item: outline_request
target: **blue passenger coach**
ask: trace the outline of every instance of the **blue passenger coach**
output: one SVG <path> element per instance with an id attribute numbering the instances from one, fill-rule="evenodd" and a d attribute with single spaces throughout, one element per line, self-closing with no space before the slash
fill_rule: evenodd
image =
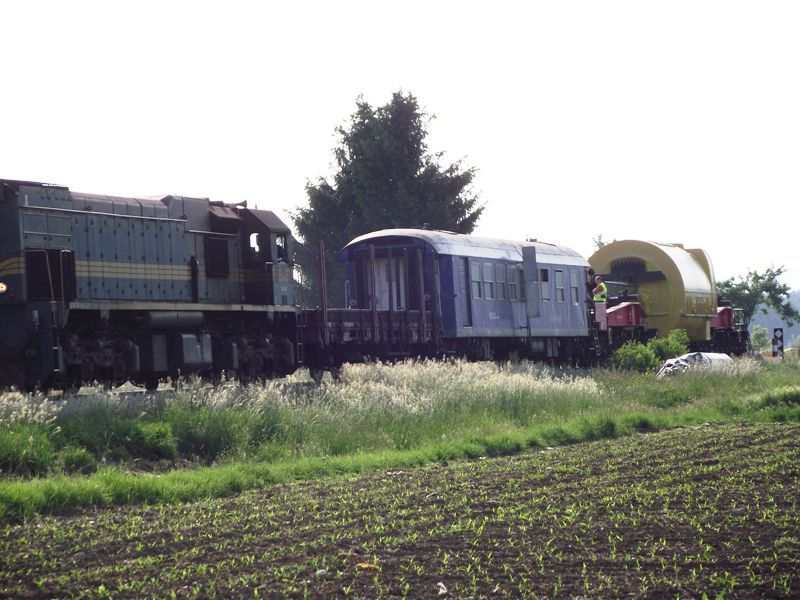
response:
<path id="1" fill-rule="evenodd" d="M 340 259 L 348 263 L 348 304 L 353 308 L 397 312 L 425 309 L 431 313 L 434 333 L 453 351 L 477 358 L 513 358 L 518 357 L 579 359 L 585 345 L 577 340 L 589 335 L 587 300 L 588 261 L 567 247 L 538 242 L 514 242 L 425 229 L 388 229 L 367 234 L 353 240 L 340 252 Z"/>

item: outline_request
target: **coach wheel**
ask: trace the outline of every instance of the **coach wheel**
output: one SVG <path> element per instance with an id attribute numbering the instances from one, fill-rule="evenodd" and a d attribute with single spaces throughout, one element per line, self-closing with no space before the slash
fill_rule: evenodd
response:
<path id="1" fill-rule="evenodd" d="M 126 378 L 127 370 L 125 362 L 122 357 L 117 357 L 113 360 L 112 367 L 113 379 L 116 386 L 124 382 Z"/>
<path id="2" fill-rule="evenodd" d="M 95 376 L 96 370 L 94 361 L 91 357 L 87 356 L 81 360 L 81 378 L 83 382 L 89 383 L 95 380 Z"/>
<path id="3" fill-rule="evenodd" d="M 324 369 L 315 367 L 310 367 L 309 372 L 310 376 L 316 385 L 320 385 L 322 381 L 324 374 Z"/>

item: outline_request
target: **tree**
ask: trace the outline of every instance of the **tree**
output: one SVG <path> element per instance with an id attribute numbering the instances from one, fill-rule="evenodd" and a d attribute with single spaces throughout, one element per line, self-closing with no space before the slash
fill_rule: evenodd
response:
<path id="1" fill-rule="evenodd" d="M 338 170 L 331 183 L 323 177 L 306 186 L 308 206 L 299 208 L 291 217 L 301 239 L 296 258 L 301 271 L 301 280 L 307 289 L 312 302 L 318 299 L 318 240 L 325 242 L 328 301 L 331 306 L 343 305 L 345 269 L 336 259 L 337 252 L 354 237 L 371 231 L 389 228 L 416 228 L 428 224 L 429 228 L 471 233 L 483 210 L 471 188 L 475 168 L 462 168 L 460 161 L 445 167 L 439 164 L 442 153 L 429 155 L 425 141 L 429 117 L 420 108 L 414 95 L 395 92 L 389 104 L 374 108 L 360 97 L 347 127 L 336 128 L 340 144 L 333 150 Z"/>
<path id="2" fill-rule="evenodd" d="M 786 271 L 782 265 L 776 269 L 768 268 L 763 274 L 755 271 L 749 271 L 746 277 L 731 278 L 722 282 L 717 283 L 718 296 L 728 299 L 733 306 L 743 309 L 745 317 L 748 323 L 758 308 L 762 313 L 767 314 L 767 306 L 774 308 L 778 315 L 785 320 L 788 326 L 792 326 L 795 320 L 800 320 L 800 314 L 791 304 L 789 300 L 790 290 L 789 286 L 778 282 L 778 278 Z"/>
<path id="3" fill-rule="evenodd" d="M 754 350 L 759 351 L 765 348 L 769 345 L 771 339 L 767 328 L 757 325 L 752 325 L 750 333 L 750 342 Z"/>

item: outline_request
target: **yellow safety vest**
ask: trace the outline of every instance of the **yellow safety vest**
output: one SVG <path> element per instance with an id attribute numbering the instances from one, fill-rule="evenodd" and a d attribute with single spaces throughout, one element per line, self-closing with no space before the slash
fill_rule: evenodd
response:
<path id="1" fill-rule="evenodd" d="M 607 302 L 607 287 L 604 282 L 600 282 L 599 285 L 601 288 L 601 292 L 595 293 L 593 297 L 593 301 L 598 302 Z"/>

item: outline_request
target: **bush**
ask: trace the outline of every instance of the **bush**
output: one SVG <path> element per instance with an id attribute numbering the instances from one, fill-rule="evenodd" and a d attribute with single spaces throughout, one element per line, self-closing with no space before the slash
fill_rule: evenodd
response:
<path id="1" fill-rule="evenodd" d="M 690 395 L 684 391 L 666 388 L 668 389 L 655 389 L 647 390 L 642 400 L 645 404 L 657 407 L 663 409 L 673 408 L 679 405 L 689 403 L 692 399 Z"/>
<path id="2" fill-rule="evenodd" d="M 170 424 L 162 422 L 155 422 L 153 423 L 143 423 L 139 425 L 142 438 L 142 454 L 144 458 L 157 458 L 173 459 L 178 456 L 178 452 L 177 443 Z"/>
<path id="3" fill-rule="evenodd" d="M 606 416 L 595 416 L 582 418 L 578 423 L 578 431 L 582 440 L 589 441 L 612 438 L 617 435 L 617 426 L 614 420 Z"/>
<path id="4" fill-rule="evenodd" d="M 207 407 L 193 408 L 187 404 L 175 403 L 165 412 L 164 416 L 174 435 L 177 449 L 181 455 L 197 457 L 211 463 L 225 454 L 241 452 L 246 448 L 249 437 L 249 413 L 237 409 L 217 410 Z"/>
<path id="5" fill-rule="evenodd" d="M 68 446 L 58 451 L 57 461 L 64 473 L 71 474 L 75 473 L 88 474 L 97 471 L 97 462 L 93 454 L 89 452 L 84 448 L 80 448 L 75 446 Z"/>
<path id="6" fill-rule="evenodd" d="M 642 372 L 655 371 L 660 366 L 661 362 L 650 347 L 634 341 L 629 341 L 615 351 L 611 358 L 611 362 L 613 367 L 620 370 L 630 370 Z"/>
<path id="7" fill-rule="evenodd" d="M 643 413 L 634 412 L 622 416 L 621 421 L 622 429 L 629 428 L 638 431 L 653 431 L 657 429 L 657 425 L 656 424 L 651 416 Z"/>
<path id="8" fill-rule="evenodd" d="M 112 460 L 129 459 L 132 450 L 136 456 L 136 448 L 142 444 L 142 435 L 136 422 L 130 419 L 121 418 L 118 412 L 113 406 L 97 403 L 68 413 L 59 419 L 62 439 L 68 444 L 83 447 L 98 457 L 108 458 Z"/>
<path id="9" fill-rule="evenodd" d="M 178 457 L 178 446 L 170 424 L 161 422 L 148 422 L 123 416 L 119 408 L 99 402 L 70 412 L 60 419 L 62 446 L 83 448 L 96 457 L 113 460 L 127 460 L 132 458 L 159 459 L 166 458 L 170 459 Z M 74 460 L 81 460 L 74 454 Z"/>
<path id="10" fill-rule="evenodd" d="M 0 472 L 22 476 L 34 476 L 43 475 L 48 472 L 54 453 L 53 446 L 47 431 L 36 425 L 15 425 L 8 429 L 0 429 Z"/>
<path id="11" fill-rule="evenodd" d="M 686 331 L 682 329 L 675 329 L 670 332 L 666 338 L 654 338 L 648 341 L 647 346 L 654 352 L 658 359 L 662 361 L 688 353 L 689 349 L 689 340 Z"/>
<path id="12" fill-rule="evenodd" d="M 756 405 L 757 408 L 769 408 L 785 406 L 800 405 L 800 386 L 794 386 L 783 386 L 764 393 L 757 398 Z"/>

